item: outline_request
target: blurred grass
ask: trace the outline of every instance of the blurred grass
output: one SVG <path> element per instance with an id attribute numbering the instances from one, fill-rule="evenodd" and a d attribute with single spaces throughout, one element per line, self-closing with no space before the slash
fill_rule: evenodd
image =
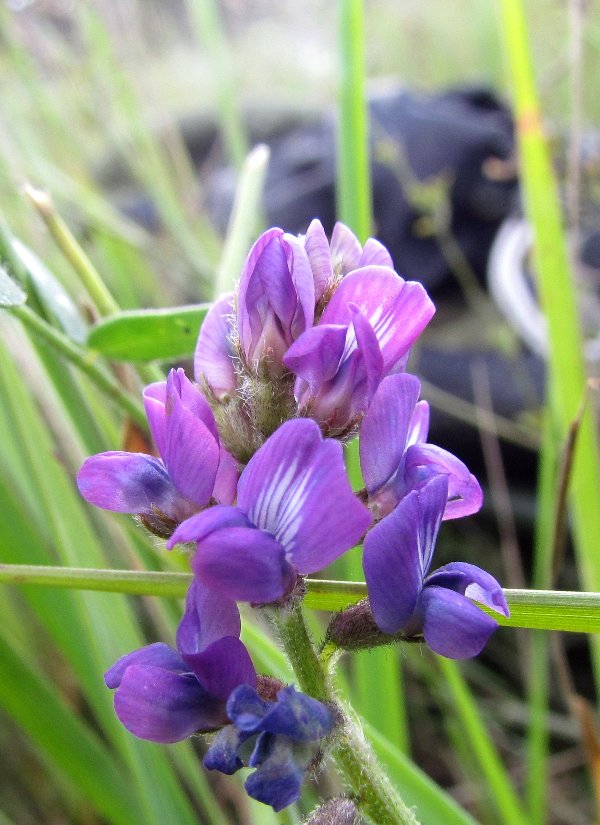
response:
<path id="1" fill-rule="evenodd" d="M 245 154 L 243 106 L 268 94 L 272 106 L 285 101 L 302 106 L 333 102 L 341 78 L 340 123 L 339 215 L 365 240 L 371 230 L 364 96 L 365 79 L 394 74 L 422 89 L 464 80 L 506 89 L 494 4 L 465 0 L 456 4 L 376 1 L 365 6 L 353 0 L 280 7 L 248 15 L 234 4 L 225 11 L 211 0 L 187 0 L 188 29 L 175 14 L 152 4 L 81 4 L 58 23 L 33 4 L 17 14 L 0 4 L 0 68 L 10 88 L 0 118 L 0 196 L 13 233 L 34 250 L 86 322 L 89 310 L 66 263 L 19 189 L 26 180 L 47 189 L 120 306 L 132 309 L 211 299 L 223 243 L 202 210 L 202 191 L 174 121 L 184 113 L 215 110 L 230 157 L 239 165 Z M 86 824 L 98 814 L 109 822 L 223 822 L 225 818 L 264 825 L 282 820 L 233 791 L 229 801 L 215 796 L 190 743 L 167 749 L 135 741 L 117 724 L 101 674 L 114 658 L 148 639 L 170 640 L 180 607 L 172 602 L 29 588 L 4 600 L 0 609 L 0 652 L 4 677 L 0 705 L 33 745 L 48 773 L 44 783 L 69 822 Z M 79 500 L 72 481 L 79 462 L 87 453 L 120 447 L 121 421 L 93 386 L 37 341 L 30 345 L 15 325 L 1 321 L 0 422 L 3 478 L 0 482 L 0 558 L 5 562 L 101 566 L 177 566 L 177 559 L 165 559 L 127 520 L 93 512 Z M 441 677 L 431 661 L 391 649 L 363 654 L 353 661 L 349 689 L 370 725 L 377 749 L 399 786 L 408 786 L 428 825 L 471 821 L 413 766 L 407 755 L 422 749 L 420 729 L 433 713 L 444 717 L 455 730 L 453 748 L 426 761 L 447 766 L 445 778 L 473 777 L 473 750 L 482 757 L 489 805 L 473 805 L 485 822 L 516 823 L 520 809 L 487 727 L 476 717 L 477 694 L 449 665 L 445 672 L 457 704 L 454 718 L 442 703 L 431 711 L 424 706 L 423 690 Z M 539 83 L 541 108 L 562 127 L 569 97 L 563 9 L 550 0 L 535 0 L 525 9 L 534 35 L 531 52 Z M 532 688 L 531 779 L 528 803 L 532 823 L 546 821 L 547 692 L 546 647 L 543 638 L 535 648 L 532 672 L 538 674 L 537 691 Z M 94 179 L 101 160 L 111 155 L 122 161 L 125 176 L 150 195 L 164 224 L 157 238 L 121 216 Z M 261 669 L 290 678 L 281 655 L 259 629 L 246 620 L 244 634 Z M 558 430 L 549 431 L 555 448 L 580 399 L 581 370 L 575 369 L 557 383 L 569 395 Z M 40 821 L 25 781 L 19 811 L 5 804 L 0 776 L 0 818 L 23 825 Z M 538 545 L 547 551 L 556 462 L 548 460 Z M 591 514 L 599 493 L 589 477 L 574 489 L 575 504 Z M 584 40 L 591 60 L 600 52 L 600 17 L 589 11 Z M 573 327 L 551 335 L 570 349 L 561 356 L 566 371 L 581 352 Z M 591 82 L 583 90 L 586 118 L 599 120 L 600 105 Z M 221 266 L 223 284 L 230 281 L 246 242 L 240 242 Z M 32 306 L 59 327 L 60 320 L 32 289 Z M 539 169 L 540 145 L 526 147 L 527 169 Z M 344 568 L 349 578 L 362 578 L 356 553 Z M 529 204 L 547 207 L 548 195 L 530 188 Z M 547 556 L 538 555 L 537 584 L 547 575 Z M 348 462 L 357 487 L 361 481 L 355 452 Z M 261 219 L 243 210 L 245 234 Z M 137 401 L 138 381 L 129 373 L 124 382 Z M 547 254 L 556 255 L 561 233 L 554 232 Z M 588 586 L 598 587 L 595 569 L 586 574 Z M 589 571 L 593 547 L 580 558 Z M 594 543 L 598 530 L 578 530 Z M 2 261 L 10 265 L 10 251 L 4 247 Z M 524 758 L 513 753 L 508 769 Z M 494 667 L 484 671 L 493 684 Z M 521 59 L 530 46 L 519 44 Z"/>

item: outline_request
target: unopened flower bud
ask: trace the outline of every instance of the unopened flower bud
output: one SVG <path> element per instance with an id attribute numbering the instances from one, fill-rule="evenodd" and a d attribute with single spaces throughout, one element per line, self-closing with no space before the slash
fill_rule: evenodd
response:
<path id="1" fill-rule="evenodd" d="M 350 799 L 342 797 L 338 797 L 328 801 L 313 811 L 308 820 L 306 820 L 305 825 L 356 825 L 359 821 L 359 813 L 353 801 Z"/>

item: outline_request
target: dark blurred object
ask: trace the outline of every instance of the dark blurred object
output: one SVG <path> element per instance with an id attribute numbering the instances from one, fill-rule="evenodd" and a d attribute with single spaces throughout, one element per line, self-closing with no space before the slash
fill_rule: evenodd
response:
<path id="1" fill-rule="evenodd" d="M 487 89 L 464 88 L 433 95 L 402 91 L 371 98 L 370 115 L 373 200 L 376 237 L 389 249 L 398 272 L 407 278 L 420 281 L 431 291 L 452 275 L 441 235 L 453 237 L 476 275 L 484 280 L 488 251 L 499 224 L 512 208 L 517 188 L 512 119 L 509 110 Z M 314 122 L 294 128 L 270 140 L 271 158 L 265 188 L 264 202 L 267 221 L 294 233 L 304 232 L 313 217 L 319 217 L 329 234 L 335 221 L 335 125 L 332 117 L 325 116 Z M 225 187 L 222 174 L 203 175 L 207 192 L 209 212 L 215 217 L 220 229 L 224 231 L 233 195 L 233 180 Z"/>

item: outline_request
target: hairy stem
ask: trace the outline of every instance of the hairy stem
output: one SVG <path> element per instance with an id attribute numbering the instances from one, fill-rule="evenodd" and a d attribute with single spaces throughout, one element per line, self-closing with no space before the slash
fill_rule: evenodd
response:
<path id="1" fill-rule="evenodd" d="M 334 704 L 340 720 L 332 754 L 335 764 L 342 775 L 356 805 L 364 817 L 376 825 L 418 825 L 418 821 L 412 809 L 407 806 L 392 786 L 372 749 L 363 736 L 360 723 L 350 708 L 342 707 L 334 695 L 332 687 L 307 630 L 301 605 L 297 603 L 289 607 L 270 610 L 270 616 L 288 656 L 301 689 L 317 699 Z"/>

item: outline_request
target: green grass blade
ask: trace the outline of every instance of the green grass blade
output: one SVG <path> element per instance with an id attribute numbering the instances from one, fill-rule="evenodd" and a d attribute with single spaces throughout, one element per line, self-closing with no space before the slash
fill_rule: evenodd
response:
<path id="1" fill-rule="evenodd" d="M 338 6 L 339 28 L 339 46 L 341 59 L 338 113 L 337 154 L 337 216 L 351 228 L 363 243 L 371 233 L 372 217 L 367 104 L 365 89 L 365 76 L 363 6 L 362 0 L 339 0 Z"/>

